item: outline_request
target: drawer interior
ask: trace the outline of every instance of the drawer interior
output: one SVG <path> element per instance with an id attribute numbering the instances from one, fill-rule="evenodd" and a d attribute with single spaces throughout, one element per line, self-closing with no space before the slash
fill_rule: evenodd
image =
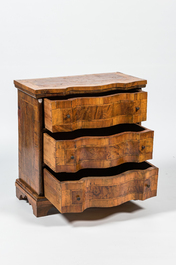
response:
<path id="1" fill-rule="evenodd" d="M 52 133 L 49 131 L 46 132 L 56 140 L 70 140 L 81 137 L 88 136 L 108 136 L 124 132 L 138 132 L 146 130 L 146 128 L 137 124 L 119 124 L 114 126 L 102 128 L 85 129 L 81 129 L 70 132 L 64 132 Z"/>
<path id="2" fill-rule="evenodd" d="M 93 168 L 95 169 L 90 168 L 82 169 L 75 173 L 70 173 L 64 172 L 60 173 L 56 173 L 46 166 L 46 168 L 57 180 L 62 181 L 77 181 L 83 178 L 88 177 L 102 177 L 107 176 L 105 177 L 115 176 L 119 174 L 124 173 L 127 171 L 134 170 L 145 170 L 153 167 L 151 164 L 145 161 L 146 162 L 136 163 L 125 163 L 115 167 L 99 169 L 100 168 Z"/>

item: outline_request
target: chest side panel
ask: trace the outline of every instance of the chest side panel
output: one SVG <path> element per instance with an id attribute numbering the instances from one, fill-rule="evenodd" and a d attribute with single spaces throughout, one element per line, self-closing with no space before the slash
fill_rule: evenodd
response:
<path id="1" fill-rule="evenodd" d="M 23 180 L 26 183 L 39 195 L 43 195 L 42 171 L 42 103 L 39 103 L 39 101 L 19 91 L 18 92 L 18 122 L 19 144 L 19 178 Z"/>

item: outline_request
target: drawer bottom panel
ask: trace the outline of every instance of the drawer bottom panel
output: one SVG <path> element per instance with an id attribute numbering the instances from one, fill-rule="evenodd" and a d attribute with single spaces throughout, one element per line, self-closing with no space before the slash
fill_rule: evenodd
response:
<path id="1" fill-rule="evenodd" d="M 44 189 L 45 197 L 62 213 L 83 212 L 86 208 L 95 207 L 109 207 L 116 206 L 131 200 L 144 200 L 151 197 L 156 196 L 157 188 L 158 168 L 147 162 L 140 163 L 127 163 L 113 168 L 103 169 L 85 169 L 75 173 L 54 173 L 47 169 L 44 169 Z"/>

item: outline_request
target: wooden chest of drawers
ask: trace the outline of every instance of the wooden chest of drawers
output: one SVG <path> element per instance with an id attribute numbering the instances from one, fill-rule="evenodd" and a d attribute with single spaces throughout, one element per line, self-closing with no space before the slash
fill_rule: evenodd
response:
<path id="1" fill-rule="evenodd" d="M 144 200 L 156 195 L 157 188 L 158 168 L 145 161 L 152 158 L 153 146 L 153 136 L 154 132 L 141 126 L 141 122 L 146 120 L 147 108 L 147 93 L 140 89 L 146 86 L 147 81 L 120 73 L 102 74 L 26 80 L 13 81 L 18 89 L 19 157 L 19 177 L 16 181 L 16 194 L 19 199 L 25 199 L 33 206 L 33 212 L 37 217 L 46 215 L 50 208 L 55 207 L 62 213 L 73 212 L 81 212 L 90 207 L 110 207 L 119 205 L 130 200 Z"/>

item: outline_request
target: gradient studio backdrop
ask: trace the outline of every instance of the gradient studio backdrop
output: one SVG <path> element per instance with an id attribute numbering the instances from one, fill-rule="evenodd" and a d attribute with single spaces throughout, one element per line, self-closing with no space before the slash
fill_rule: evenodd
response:
<path id="1" fill-rule="evenodd" d="M 55 263 L 66 264 L 118 264 L 146 264 L 150 262 L 160 264 L 175 264 L 176 260 L 175 247 L 176 195 L 175 191 L 176 183 L 176 142 L 175 138 L 176 124 L 176 106 L 175 102 L 176 94 L 175 72 L 176 66 L 176 1 L 166 0 L 161 1 L 157 0 L 140 1 L 120 0 L 81 0 L 33 0 L 29 1 L 15 0 L 0 1 L 0 71 L 1 75 L 0 132 L 0 166 L 1 170 L 0 183 L 0 258 L 1 264 L 44 264 Z M 38 219 L 33 216 L 31 207 L 23 201 L 19 202 L 15 197 L 15 180 L 18 176 L 18 163 L 17 150 L 18 146 L 17 127 L 17 91 L 13 84 L 13 79 L 24 79 L 57 76 L 111 72 L 117 71 L 147 79 L 148 103 L 147 121 L 142 124 L 155 131 L 153 160 L 151 162 L 160 168 L 158 188 L 158 196 L 143 202 L 139 201 L 110 210 L 89 211 L 80 215 L 56 215 Z"/>

